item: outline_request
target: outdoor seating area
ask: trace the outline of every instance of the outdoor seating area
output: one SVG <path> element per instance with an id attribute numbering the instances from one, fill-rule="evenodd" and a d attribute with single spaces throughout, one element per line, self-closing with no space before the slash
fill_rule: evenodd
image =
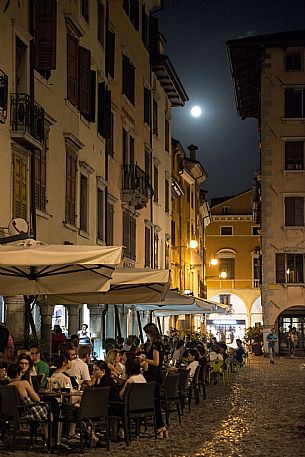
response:
<path id="1" fill-rule="evenodd" d="M 22 382 L 21 373 L 16 364 L 6 365 L 7 374 L 1 378 L 0 392 L 1 404 L 0 417 L 1 437 L 0 448 L 13 451 L 21 442 L 25 449 L 30 445 L 34 451 L 75 453 L 98 447 L 110 451 L 112 443 L 121 443 L 123 449 L 136 439 L 145 440 L 153 440 L 167 437 L 171 432 L 172 424 L 183 427 L 186 415 L 197 408 L 202 408 L 204 403 L 209 401 L 209 393 L 217 383 L 219 386 L 229 384 L 237 371 L 245 369 L 249 366 L 247 352 L 243 354 L 242 363 L 236 362 L 236 354 L 228 355 L 224 349 L 217 360 L 211 360 L 220 346 L 214 341 L 207 344 L 197 341 L 184 341 L 180 360 L 174 359 L 173 341 L 167 340 L 162 344 L 167 353 L 160 368 L 162 373 L 162 383 L 156 390 L 156 383 L 145 379 L 145 364 L 139 361 L 145 360 L 144 348 L 140 345 L 131 351 L 124 351 L 117 348 L 109 348 L 104 361 L 88 360 L 87 368 L 90 373 L 90 381 L 82 382 L 79 378 L 74 389 L 64 370 L 60 371 L 51 363 L 49 375 L 37 388 L 33 378 Z M 63 359 L 63 367 L 71 367 L 71 358 L 75 360 L 76 350 L 69 342 L 58 356 Z M 161 436 L 157 424 L 156 395 L 159 396 L 162 417 L 165 425 Z M 21 395 L 24 382 L 29 396 L 37 395 L 27 402 Z M 59 379 L 58 373 L 67 377 L 67 384 L 54 383 L 54 376 Z M 27 359 L 27 353 L 22 353 L 19 357 L 20 368 Z M 139 374 L 130 375 L 130 366 L 139 367 Z M 108 362 L 114 353 L 116 358 L 113 364 Z M 80 358 L 84 352 L 83 348 L 79 353 Z M 102 375 L 96 375 L 99 370 Z M 19 373 L 14 377 L 15 372 Z"/>

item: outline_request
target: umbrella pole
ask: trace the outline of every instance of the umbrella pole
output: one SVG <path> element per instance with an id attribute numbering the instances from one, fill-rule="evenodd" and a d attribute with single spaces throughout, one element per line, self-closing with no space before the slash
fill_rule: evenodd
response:
<path id="1" fill-rule="evenodd" d="M 139 311 L 136 311 L 138 323 L 140 338 L 142 345 L 144 342 L 144 340 L 142 327 L 140 313 Z"/>
<path id="2" fill-rule="evenodd" d="M 114 305 L 115 313 L 116 334 L 116 338 L 117 336 L 121 337 L 121 332 L 120 321 L 118 309 L 116 305 Z"/>
<path id="3" fill-rule="evenodd" d="M 160 318 L 161 317 L 157 316 L 157 322 L 160 334 L 161 336 L 162 334 L 162 330 L 161 325 Z"/>

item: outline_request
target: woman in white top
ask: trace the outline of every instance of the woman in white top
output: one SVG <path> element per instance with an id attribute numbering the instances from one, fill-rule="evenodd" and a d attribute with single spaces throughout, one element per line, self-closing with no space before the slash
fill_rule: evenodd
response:
<path id="1" fill-rule="evenodd" d="M 196 370 L 199 365 L 199 354 L 197 350 L 195 349 L 190 349 L 188 352 L 188 361 L 190 362 L 187 368 L 190 372 L 189 376 L 189 380 L 192 381 L 193 378 Z"/>
<path id="2" fill-rule="evenodd" d="M 73 389 L 71 379 L 67 372 L 71 367 L 71 360 L 64 357 L 65 356 L 61 356 L 56 359 L 54 365 L 55 363 L 56 368 L 49 380 L 48 386 L 52 389 L 68 388 L 71 390 Z"/>
<path id="3" fill-rule="evenodd" d="M 128 385 L 132 383 L 146 383 L 146 381 L 144 377 L 141 373 L 141 369 L 140 362 L 138 358 L 131 358 L 126 360 L 126 373 L 128 377 L 128 378 L 124 385 L 119 394 L 122 399 L 124 398 L 125 392 Z"/>

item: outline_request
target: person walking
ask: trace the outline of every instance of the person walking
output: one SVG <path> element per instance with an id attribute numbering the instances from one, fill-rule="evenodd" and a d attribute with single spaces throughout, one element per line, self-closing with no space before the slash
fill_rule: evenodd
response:
<path id="1" fill-rule="evenodd" d="M 295 327 L 294 327 L 290 330 L 289 335 L 289 353 L 291 357 L 294 357 L 296 347 L 298 338 L 297 332 Z"/>
<path id="2" fill-rule="evenodd" d="M 277 340 L 277 336 L 275 333 L 275 328 L 271 328 L 271 332 L 268 334 L 266 339 L 268 343 L 269 357 L 270 363 L 273 364 L 274 364 L 275 352 L 275 343 Z"/>

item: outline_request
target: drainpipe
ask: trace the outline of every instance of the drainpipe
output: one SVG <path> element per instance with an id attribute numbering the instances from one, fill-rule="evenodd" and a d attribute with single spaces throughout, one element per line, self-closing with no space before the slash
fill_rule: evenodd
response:
<path id="1" fill-rule="evenodd" d="M 30 182 L 30 207 L 31 229 L 32 235 L 35 240 L 37 236 L 36 214 L 35 191 L 35 149 L 31 149 L 30 164 L 31 177 Z M 31 131 L 33 131 L 33 126 L 34 100 L 35 96 L 34 87 L 34 65 L 35 59 L 34 38 L 32 38 L 30 42 L 30 107 L 30 117 Z M 32 37 L 34 37 L 34 0 L 29 0 L 28 6 L 29 8 L 29 32 Z"/>

